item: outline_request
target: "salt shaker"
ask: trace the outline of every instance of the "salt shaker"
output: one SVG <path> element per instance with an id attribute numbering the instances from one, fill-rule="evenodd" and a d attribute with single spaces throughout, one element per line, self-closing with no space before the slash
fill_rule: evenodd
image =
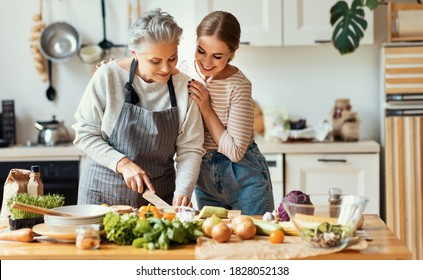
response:
<path id="1" fill-rule="evenodd" d="M 99 233 L 100 225 L 98 224 L 90 224 L 92 225 L 87 225 L 79 226 L 76 230 L 76 246 L 81 249 L 95 249 L 99 248 L 100 244 L 100 237 Z"/>
<path id="2" fill-rule="evenodd" d="M 341 199 L 342 194 L 342 190 L 339 188 L 330 188 L 328 192 L 329 194 L 329 200 L 328 198 L 329 204 L 330 206 L 334 206 L 335 207 L 330 207 L 330 217 L 338 217 L 339 215 L 340 208 L 337 206 L 335 205 L 340 205 L 342 201 L 342 197 Z"/>

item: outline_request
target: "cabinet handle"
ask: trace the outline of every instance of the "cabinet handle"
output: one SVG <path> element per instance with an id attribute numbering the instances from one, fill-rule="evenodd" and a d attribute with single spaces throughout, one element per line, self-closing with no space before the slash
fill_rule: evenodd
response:
<path id="1" fill-rule="evenodd" d="M 314 42 L 317 44 L 323 44 L 330 43 L 333 41 L 329 40 L 315 40 Z"/>
<path id="2" fill-rule="evenodd" d="M 345 163 L 348 161 L 345 159 L 323 159 L 319 158 L 321 159 L 317 159 L 317 161 L 322 162 L 340 162 Z"/>
<path id="3" fill-rule="evenodd" d="M 246 41 L 245 42 L 241 42 L 238 44 L 245 45 L 250 45 L 250 42 Z"/>

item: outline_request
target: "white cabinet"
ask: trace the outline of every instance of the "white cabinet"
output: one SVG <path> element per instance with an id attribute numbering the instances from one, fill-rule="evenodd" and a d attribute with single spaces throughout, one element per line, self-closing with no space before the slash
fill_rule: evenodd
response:
<path id="1" fill-rule="evenodd" d="M 197 26 L 205 15 L 212 11 L 221 10 L 229 12 L 236 16 L 241 26 L 241 43 L 256 46 L 282 46 L 282 0 L 217 0 L 195 0 L 195 25 Z"/>
<path id="2" fill-rule="evenodd" d="M 212 11 L 221 10 L 230 12 L 236 16 L 240 23 L 242 32 L 241 37 L 241 43 L 253 46 L 282 46 L 315 45 L 331 41 L 333 29 L 330 23 L 330 8 L 339 0 L 229 0 L 195 0 L 195 24 L 197 25 L 205 15 Z M 364 37 L 359 44 L 373 44 L 374 36 L 373 25 L 373 12 L 364 7 L 365 14 L 365 18 L 368 24 Z M 353 0 L 347 0 L 350 4 Z"/>
<path id="3" fill-rule="evenodd" d="M 355 194 L 364 196 L 369 198 L 369 203 L 364 213 L 375 214 L 379 214 L 380 210 L 379 164 L 379 153 L 364 153 L 360 154 L 285 154 L 285 194 L 293 190 L 300 190 L 308 194 L 328 193 L 328 188 L 335 187 L 342 189 L 344 194 Z"/>
<path id="4" fill-rule="evenodd" d="M 330 23 L 330 8 L 339 0 L 283 0 L 283 39 L 284 45 L 290 46 L 297 45 L 314 45 L 331 41 L 333 29 Z M 368 8 L 364 8 L 365 14 L 365 18 L 368 24 L 364 37 L 359 44 L 373 44 L 373 13 Z M 350 4 L 353 0 L 348 0 Z"/>

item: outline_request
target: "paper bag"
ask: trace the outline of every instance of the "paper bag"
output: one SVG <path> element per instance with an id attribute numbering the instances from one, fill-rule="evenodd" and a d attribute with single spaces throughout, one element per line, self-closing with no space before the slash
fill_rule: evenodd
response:
<path id="1" fill-rule="evenodd" d="M 9 224 L 8 219 L 10 212 L 7 206 L 7 202 L 10 198 L 15 196 L 19 193 L 27 193 L 27 189 L 29 180 L 30 170 L 20 169 L 11 169 L 6 180 L 4 184 L 3 195 L 3 199 L 1 211 L 0 216 L 0 226 L 8 226 Z"/>

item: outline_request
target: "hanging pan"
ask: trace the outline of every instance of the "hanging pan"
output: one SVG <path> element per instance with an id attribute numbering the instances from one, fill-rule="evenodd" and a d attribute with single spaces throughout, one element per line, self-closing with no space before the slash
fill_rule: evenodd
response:
<path id="1" fill-rule="evenodd" d="M 40 39 L 40 46 L 41 52 L 45 58 L 55 62 L 59 62 L 64 61 L 76 54 L 81 46 L 81 37 L 80 33 L 77 28 L 65 22 L 56 22 L 49 25 L 42 31 Z"/>

